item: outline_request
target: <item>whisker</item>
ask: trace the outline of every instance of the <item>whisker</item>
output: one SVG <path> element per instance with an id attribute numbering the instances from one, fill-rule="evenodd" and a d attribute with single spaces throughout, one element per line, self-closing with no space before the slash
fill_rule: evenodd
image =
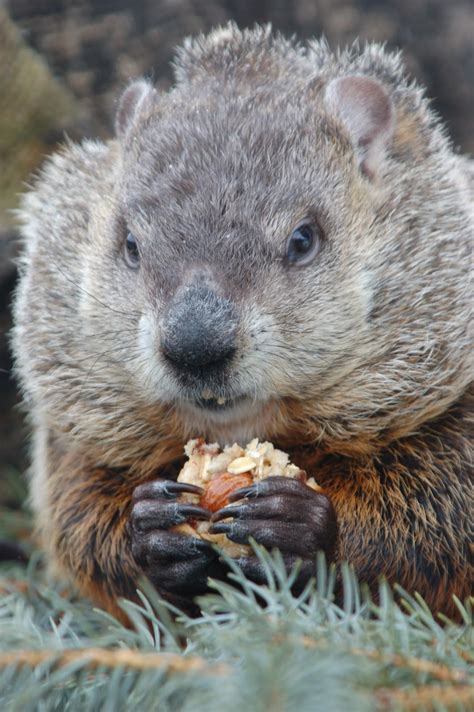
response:
<path id="1" fill-rule="evenodd" d="M 54 261 L 54 264 L 59 273 L 70 283 L 90 298 L 95 302 L 104 308 L 119 315 L 128 317 L 133 316 L 140 317 L 142 313 L 131 311 L 124 312 L 108 305 L 103 302 L 97 297 L 86 290 L 82 285 L 78 283 L 64 271 L 61 267 L 58 262 Z"/>

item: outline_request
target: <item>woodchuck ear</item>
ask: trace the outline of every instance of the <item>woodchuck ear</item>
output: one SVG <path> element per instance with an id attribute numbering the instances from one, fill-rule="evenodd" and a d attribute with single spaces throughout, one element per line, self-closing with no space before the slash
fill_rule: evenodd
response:
<path id="1" fill-rule="evenodd" d="M 394 124 L 394 110 L 393 103 L 385 88 L 378 80 L 362 76 L 347 76 L 337 78 L 331 81 L 326 88 L 325 99 L 327 106 L 338 115 L 348 130 L 359 160 L 360 169 L 369 177 L 373 177 L 377 173 L 393 134 Z"/>
<path id="2" fill-rule="evenodd" d="M 158 97 L 158 93 L 151 83 L 142 79 L 132 82 L 125 90 L 120 99 L 115 119 L 115 132 L 118 137 L 124 136 L 130 127 L 135 121 L 139 115 L 151 110 L 155 101 Z"/>

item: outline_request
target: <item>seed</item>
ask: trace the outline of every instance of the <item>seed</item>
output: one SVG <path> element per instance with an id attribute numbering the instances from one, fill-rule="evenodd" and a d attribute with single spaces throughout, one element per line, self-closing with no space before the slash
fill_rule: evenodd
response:
<path id="1" fill-rule="evenodd" d="M 250 471 L 256 467 L 256 462 L 251 458 L 247 456 L 237 458 L 230 463 L 227 467 L 227 471 L 232 474 L 239 474 Z"/>

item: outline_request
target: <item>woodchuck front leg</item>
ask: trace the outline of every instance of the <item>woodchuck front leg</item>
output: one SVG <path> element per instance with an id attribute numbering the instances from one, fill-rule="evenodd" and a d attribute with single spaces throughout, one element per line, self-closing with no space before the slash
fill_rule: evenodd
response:
<path id="1" fill-rule="evenodd" d="M 208 577 L 221 578 L 225 575 L 225 567 L 220 563 L 218 554 L 209 543 L 201 539 L 172 531 L 174 527 L 185 522 L 189 519 L 209 519 L 211 514 L 208 510 L 190 503 L 177 501 L 178 496 L 184 493 L 195 494 L 203 494 L 199 487 L 170 480 L 159 479 L 139 486 L 134 490 L 131 517 L 131 531 L 132 553 L 145 574 L 161 594 L 189 613 L 197 613 L 197 608 L 192 601 L 195 596 L 208 591 Z"/>
<path id="2" fill-rule="evenodd" d="M 51 574 L 67 578 L 80 594 L 90 597 L 93 601 L 125 622 L 127 618 L 116 602 L 121 597 L 132 598 L 136 596 L 137 583 L 141 572 L 131 552 L 129 520 L 133 489 L 137 481 L 128 471 L 102 467 L 94 467 L 85 454 L 76 452 L 63 453 L 57 446 L 49 446 L 44 458 L 47 469 L 34 473 L 38 482 L 33 492 L 33 503 L 37 517 L 37 531 L 41 544 L 49 554 L 48 561 Z"/>
<path id="3" fill-rule="evenodd" d="M 54 448 L 50 447 L 47 454 L 48 472 L 45 486 L 41 490 L 41 500 L 36 503 L 39 532 L 43 545 L 49 552 L 54 571 L 66 576 L 80 593 L 88 596 L 126 623 L 126 616 L 117 604 L 119 597 L 134 598 L 140 577 L 146 575 L 160 593 L 184 610 L 194 613 L 193 597 L 207 589 L 207 578 L 223 575 L 222 567 L 213 548 L 207 542 L 169 531 L 173 527 L 189 518 L 207 518 L 211 515 L 206 510 L 187 503 L 178 503 L 176 497 L 183 491 L 194 492 L 196 488 L 162 478 L 141 485 L 142 477 L 127 470 L 93 467 L 86 456 L 73 452 L 63 456 Z"/>
<path id="4" fill-rule="evenodd" d="M 214 533 L 225 533 L 230 540 L 239 543 L 247 543 L 249 536 L 268 549 L 278 548 L 282 554 L 287 570 L 291 570 L 297 560 L 301 560 L 301 567 L 293 588 L 296 594 L 301 591 L 316 571 L 316 552 L 322 549 L 328 562 L 333 562 L 336 550 L 338 529 L 335 511 L 329 498 L 323 494 L 312 489 L 299 480 L 276 476 L 267 478 L 233 493 L 230 498 L 233 503 L 221 509 L 212 516 L 213 525 L 210 531 Z M 237 560 L 240 566 L 248 577 L 258 583 L 265 583 L 267 579 L 265 570 L 256 555 L 250 555 Z M 233 521 L 222 521 L 231 517 Z"/>

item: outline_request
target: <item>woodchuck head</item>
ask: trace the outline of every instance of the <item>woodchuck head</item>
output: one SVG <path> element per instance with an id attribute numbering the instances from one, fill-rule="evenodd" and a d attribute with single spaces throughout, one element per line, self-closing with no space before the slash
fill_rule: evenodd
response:
<path id="1" fill-rule="evenodd" d="M 16 305 L 15 350 L 25 391 L 50 422 L 98 448 L 117 464 L 136 458 L 173 436 L 179 442 L 196 435 L 225 442 L 256 437 L 296 442 L 319 441 L 337 452 L 360 451 L 407 433 L 448 407 L 468 383 L 467 282 L 472 215 L 468 203 L 467 162 L 456 156 L 419 88 L 404 79 L 399 58 L 374 44 L 333 55 L 324 42 L 313 41 L 303 48 L 262 28 L 241 32 L 232 24 L 207 36 L 185 42 L 176 59 L 176 86 L 161 94 L 148 81 L 133 82 L 124 92 L 116 115 L 116 141 L 69 146 L 48 163 L 34 190 L 25 197 L 23 215 L 27 245 Z"/>

